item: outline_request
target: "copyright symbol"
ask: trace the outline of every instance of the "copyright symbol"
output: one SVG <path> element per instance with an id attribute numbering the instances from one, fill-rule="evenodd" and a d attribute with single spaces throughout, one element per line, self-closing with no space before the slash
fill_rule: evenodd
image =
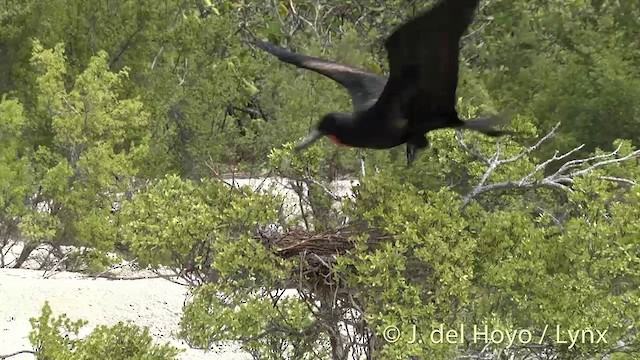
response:
<path id="1" fill-rule="evenodd" d="M 383 336 L 384 340 L 390 343 L 394 343 L 398 341 L 400 337 L 400 330 L 395 326 L 388 326 L 384 329 L 383 334 Z"/>

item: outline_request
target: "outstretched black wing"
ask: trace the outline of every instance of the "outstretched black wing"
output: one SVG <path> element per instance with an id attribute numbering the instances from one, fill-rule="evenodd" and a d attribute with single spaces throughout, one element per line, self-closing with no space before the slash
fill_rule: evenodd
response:
<path id="1" fill-rule="evenodd" d="M 294 53 L 280 47 L 267 42 L 259 41 L 254 41 L 256 46 L 275 56 L 282 61 L 296 66 L 314 71 L 332 79 L 346 88 L 351 96 L 353 106 L 356 111 L 368 108 L 380 95 L 384 89 L 387 79 L 386 77 L 365 71 L 361 69 L 314 57 Z"/>
<path id="2" fill-rule="evenodd" d="M 386 40 L 385 45 L 388 55 L 390 74 L 387 86 L 380 97 L 380 104 L 394 104 L 408 100 L 407 94 L 412 94 L 410 107 L 421 105 L 427 113 L 438 113 L 455 111 L 458 75 L 460 39 L 472 21 L 479 0 L 441 0 L 431 8 L 398 27 Z"/>

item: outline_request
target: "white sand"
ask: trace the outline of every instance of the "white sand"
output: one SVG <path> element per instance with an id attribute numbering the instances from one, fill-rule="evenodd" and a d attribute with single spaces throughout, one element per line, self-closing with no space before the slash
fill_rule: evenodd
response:
<path id="1" fill-rule="evenodd" d="M 39 316 L 44 302 L 48 300 L 55 317 L 65 312 L 72 320 L 85 319 L 89 322 L 83 335 L 99 324 L 110 325 L 122 321 L 131 321 L 140 326 L 148 326 L 151 334 L 156 340 L 164 342 L 171 341 L 173 345 L 182 348 L 189 348 L 183 342 L 176 340 L 171 333 L 177 332 L 187 288 L 163 279 L 119 280 L 94 279 L 75 273 L 61 272 L 47 279 L 42 277 L 43 271 L 19 269 L 0 269 L 0 355 L 6 355 L 15 351 L 32 349 L 28 340 L 28 335 L 31 329 L 29 318 Z M 180 355 L 180 359 L 251 359 L 250 355 L 241 353 L 236 347 L 226 347 L 219 350 L 213 350 L 206 353 L 200 350 L 190 349 Z M 36 358 L 28 353 L 9 358 L 13 360 L 30 360 Z"/>
<path id="2" fill-rule="evenodd" d="M 31 329 L 29 318 L 39 316 L 45 301 L 49 301 L 54 317 L 64 313 L 73 320 L 83 319 L 90 322 L 80 335 L 84 335 L 97 325 L 111 325 L 121 321 L 131 321 L 140 326 L 148 326 L 151 334 L 158 341 L 164 342 L 169 341 L 176 347 L 188 349 L 180 355 L 180 359 L 252 359 L 249 355 L 240 351 L 237 346 L 227 346 L 207 352 L 190 348 L 172 334 L 177 332 L 187 288 L 163 279 L 118 280 L 95 279 L 76 273 L 60 272 L 48 278 L 43 277 L 43 271 L 20 269 L 0 269 L 0 356 L 22 350 L 32 350 L 27 337 Z M 236 185 L 247 185 L 256 190 L 268 191 L 270 185 L 275 187 L 275 192 L 285 196 L 285 213 L 294 215 L 299 212 L 297 195 L 289 188 L 287 179 L 275 178 L 265 179 L 235 179 Z M 328 187 L 337 196 L 352 196 L 351 188 L 357 181 L 342 180 L 335 182 Z M 24 354 L 9 358 L 13 360 L 32 360 L 35 356 Z M 18 255 L 20 248 L 16 247 L 10 251 L 14 257 Z M 25 267 L 36 266 L 28 261 Z M 35 251 L 40 254 L 44 256 L 45 251 Z M 10 267 L 10 259 L 5 259 Z"/>

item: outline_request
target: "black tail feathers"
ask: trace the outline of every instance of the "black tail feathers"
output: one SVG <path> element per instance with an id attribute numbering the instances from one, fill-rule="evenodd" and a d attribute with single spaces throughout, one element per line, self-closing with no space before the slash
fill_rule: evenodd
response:
<path id="1" fill-rule="evenodd" d="M 516 133 L 511 130 L 501 130 L 494 128 L 497 126 L 509 124 L 507 120 L 499 117 L 490 117 L 488 118 L 484 118 L 464 121 L 461 128 L 466 129 L 477 131 L 482 133 L 488 136 L 495 137 L 506 135 L 513 135 Z"/>

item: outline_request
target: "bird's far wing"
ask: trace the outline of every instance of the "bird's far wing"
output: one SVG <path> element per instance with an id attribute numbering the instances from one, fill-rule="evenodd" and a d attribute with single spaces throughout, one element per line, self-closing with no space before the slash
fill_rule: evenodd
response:
<path id="1" fill-rule="evenodd" d="M 351 97 L 354 108 L 358 110 L 365 108 L 379 97 L 383 90 L 387 81 L 386 77 L 365 71 L 361 69 L 314 57 L 294 53 L 285 49 L 267 42 L 259 41 L 255 41 L 254 44 L 263 50 L 275 56 L 280 60 L 287 63 L 316 72 L 332 79 L 340 84 L 347 89 Z"/>
<path id="2" fill-rule="evenodd" d="M 395 85 L 385 89 L 380 98 L 385 103 L 403 100 L 393 100 L 406 95 L 407 88 L 417 88 L 416 96 L 423 97 L 414 99 L 423 106 L 430 106 L 426 110 L 435 112 L 455 109 L 458 78 L 459 54 L 460 39 L 472 22 L 479 0 L 440 0 L 437 4 L 398 27 L 385 41 L 385 47 L 388 53 L 390 73 L 389 84 Z M 413 76 L 417 76 L 417 81 L 412 80 Z"/>

